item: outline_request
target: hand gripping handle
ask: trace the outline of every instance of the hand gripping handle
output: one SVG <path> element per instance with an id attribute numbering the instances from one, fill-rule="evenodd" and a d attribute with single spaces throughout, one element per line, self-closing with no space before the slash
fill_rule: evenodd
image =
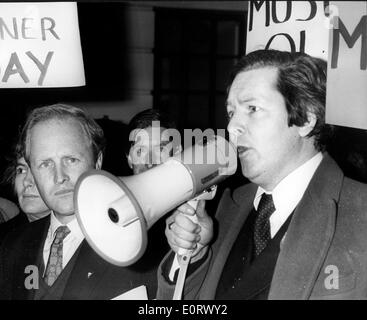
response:
<path id="1" fill-rule="evenodd" d="M 180 248 L 177 253 L 177 257 L 180 268 L 173 297 L 173 300 L 181 300 L 183 290 L 186 276 L 187 269 L 191 259 L 191 257 L 194 251 L 192 248 L 191 250 Z M 213 186 L 209 192 L 204 192 L 199 196 L 187 202 L 196 212 L 199 200 L 209 200 L 214 198 L 216 191 L 216 186 Z M 196 214 L 192 215 L 186 215 L 195 223 L 199 222 Z M 201 243 L 197 243 L 197 248 L 203 247 Z"/>

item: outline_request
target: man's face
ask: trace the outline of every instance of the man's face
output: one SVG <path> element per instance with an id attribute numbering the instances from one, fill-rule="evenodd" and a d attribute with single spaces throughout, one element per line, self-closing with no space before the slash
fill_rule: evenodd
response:
<path id="1" fill-rule="evenodd" d="M 35 215 L 40 214 L 45 212 L 49 210 L 40 195 L 37 188 L 32 174 L 24 158 L 18 159 L 16 169 L 14 185 L 20 207 L 25 214 L 30 215 Z"/>
<path id="2" fill-rule="evenodd" d="M 169 136 L 168 131 L 161 127 L 150 127 L 143 129 L 134 129 L 129 136 L 133 138 L 133 145 L 130 149 L 128 157 L 129 164 L 133 171 L 134 175 L 144 172 L 153 167 L 166 161 L 172 154 L 172 144 L 169 140 Z"/>
<path id="3" fill-rule="evenodd" d="M 30 130 L 27 149 L 29 154 L 31 169 L 38 187 L 39 192 L 49 208 L 53 210 L 56 216 L 59 220 L 73 217 L 74 211 L 73 197 L 75 185 L 80 175 L 86 171 L 94 167 L 92 149 L 79 123 L 72 119 L 61 119 L 63 120 L 52 119 L 37 124 Z"/>
<path id="4" fill-rule="evenodd" d="M 239 73 L 234 80 L 229 92 L 227 104 L 227 111 L 230 118 L 228 129 L 232 142 L 238 146 L 238 155 L 240 159 L 243 175 L 253 182 L 270 191 L 287 175 L 297 167 L 303 151 L 305 138 L 301 137 L 299 133 L 299 127 L 293 126 L 289 127 L 285 102 L 283 97 L 276 88 L 277 68 L 260 68 L 254 70 L 246 71 Z"/>

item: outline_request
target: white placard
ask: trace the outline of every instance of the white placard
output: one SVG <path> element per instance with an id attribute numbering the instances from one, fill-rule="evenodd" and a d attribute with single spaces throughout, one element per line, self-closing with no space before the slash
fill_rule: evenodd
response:
<path id="1" fill-rule="evenodd" d="M 330 42 L 328 70 L 326 119 L 327 123 L 356 128 L 367 129 L 367 2 L 345 1 L 340 2 L 332 2 L 338 9 L 339 17 L 336 17 L 333 23 L 334 28 L 330 32 Z"/>
<path id="2" fill-rule="evenodd" d="M 76 3 L 57 2 L 43 3 L 29 3 L 0 3 L 0 88 L 71 87 L 85 85 L 85 81 L 83 61 L 80 40 L 77 10 Z"/>
<path id="3" fill-rule="evenodd" d="M 316 57 L 327 59 L 328 42 L 328 31 L 329 19 L 325 13 L 325 1 L 250 1 L 248 11 L 248 27 L 246 49 L 247 53 L 260 49 L 274 49 L 286 51 L 300 51 Z"/>

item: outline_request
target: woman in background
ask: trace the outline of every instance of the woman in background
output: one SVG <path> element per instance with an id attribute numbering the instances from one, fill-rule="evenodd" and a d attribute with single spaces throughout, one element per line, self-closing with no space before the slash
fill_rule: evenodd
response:
<path id="1" fill-rule="evenodd" d="M 50 211 L 42 199 L 39 193 L 32 174 L 28 165 L 23 156 L 17 160 L 16 170 L 15 168 L 14 188 L 18 199 L 18 202 L 21 210 L 25 213 L 30 223 L 31 222 L 37 220 L 46 216 L 50 213 Z"/>
<path id="2" fill-rule="evenodd" d="M 8 232 L 23 225 L 47 216 L 50 212 L 50 211 L 42 199 L 39 193 L 32 174 L 29 167 L 24 158 L 24 157 L 18 144 L 15 148 L 14 159 L 10 166 L 7 168 L 6 180 L 12 184 L 17 197 L 19 206 L 21 210 L 15 217 L 5 222 L 0 224 L 0 244 Z"/>

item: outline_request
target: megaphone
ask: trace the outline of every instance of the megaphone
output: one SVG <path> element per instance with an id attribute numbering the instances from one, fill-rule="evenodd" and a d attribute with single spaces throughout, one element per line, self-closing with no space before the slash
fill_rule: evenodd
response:
<path id="1" fill-rule="evenodd" d="M 165 214 L 185 202 L 196 197 L 234 173 L 237 167 L 237 156 L 235 147 L 225 139 L 217 134 L 204 139 L 163 163 L 144 172 L 133 176 L 118 178 L 103 170 L 91 170 L 82 174 L 76 185 L 74 197 L 74 206 L 78 222 L 89 244 L 103 259 L 117 266 L 128 266 L 137 261 L 143 254 L 147 245 L 147 229 Z"/>

